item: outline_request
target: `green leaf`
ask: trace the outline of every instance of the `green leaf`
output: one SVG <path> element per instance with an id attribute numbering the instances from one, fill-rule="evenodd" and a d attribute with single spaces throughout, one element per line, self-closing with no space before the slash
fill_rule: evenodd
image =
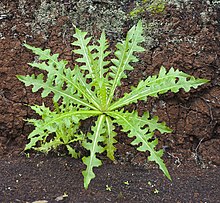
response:
<path id="1" fill-rule="evenodd" d="M 51 60 L 51 56 L 50 53 L 51 55 L 51 50 L 49 49 L 43 50 L 39 48 L 34 47 L 27 44 L 24 44 L 24 46 L 28 49 L 32 50 L 33 52 L 34 53 L 39 56 L 39 60 L 49 60 L 47 59 Z"/>
<path id="2" fill-rule="evenodd" d="M 67 148 L 69 153 L 71 156 L 72 157 L 76 159 L 80 157 L 80 153 L 78 153 L 74 150 L 76 149 L 73 149 L 70 145 L 66 145 Z"/>
<path id="3" fill-rule="evenodd" d="M 111 52 L 106 50 L 109 48 L 106 37 L 105 32 L 103 31 L 99 40 L 98 41 L 99 45 L 95 46 L 96 51 L 98 51 L 94 54 L 95 56 L 95 62 L 97 63 L 96 65 L 95 72 L 96 76 L 95 80 L 99 80 L 100 79 L 105 78 L 105 82 L 108 83 L 108 81 L 105 77 L 104 74 L 109 70 L 105 68 L 110 62 L 111 61 L 106 61 L 105 59 Z"/>
<path id="4" fill-rule="evenodd" d="M 150 119 L 149 112 L 145 112 L 142 117 L 138 117 L 136 116 L 138 115 L 134 116 L 138 118 L 137 119 L 137 121 L 142 123 L 142 125 L 147 125 L 149 129 L 150 132 L 154 132 L 156 130 L 160 131 L 160 133 L 170 133 L 173 131 L 168 127 L 167 127 L 165 122 L 158 122 L 159 120 L 160 119 L 156 116 L 155 115 L 152 119 L 151 117 Z"/>
<path id="5" fill-rule="evenodd" d="M 62 142 L 58 139 L 53 139 L 55 140 L 49 140 L 51 141 L 42 143 L 40 147 L 34 147 L 35 150 L 40 151 L 46 153 L 52 149 L 55 149 L 60 145 L 64 143 Z"/>
<path id="6" fill-rule="evenodd" d="M 77 130 L 78 129 L 73 126 L 69 129 L 63 127 L 69 124 L 67 123 L 74 123 L 78 128 L 79 126 L 79 120 L 84 120 L 89 117 L 93 115 L 94 116 L 101 114 L 101 112 L 97 111 L 93 111 L 81 110 L 77 111 L 75 107 L 70 111 L 62 113 L 58 113 L 50 111 L 48 110 L 50 109 L 43 106 L 37 106 L 37 105 L 31 108 L 34 110 L 42 116 L 43 120 L 29 119 L 28 121 L 33 124 L 34 124 L 35 128 L 29 135 L 28 138 L 31 141 L 26 145 L 25 150 L 28 150 L 35 146 L 38 141 L 42 141 L 46 139 L 49 135 L 55 132 L 60 141 L 63 140 L 64 145 L 68 142 L 65 138 L 72 139 L 68 141 L 70 141 L 75 139 L 76 134 L 75 136 L 74 134 Z M 71 136 L 73 136 L 68 138 L 68 132 Z M 80 139 L 78 138 L 77 137 L 76 141 Z M 47 112 L 47 115 L 44 113 Z"/>
<path id="7" fill-rule="evenodd" d="M 84 187 L 87 189 L 90 182 L 95 176 L 94 172 L 93 171 L 93 167 L 98 167 L 103 163 L 96 157 L 96 153 L 101 153 L 105 150 L 104 149 L 99 143 L 104 141 L 104 137 L 102 136 L 105 131 L 104 125 L 105 117 L 106 116 L 102 115 L 100 117 L 99 115 L 97 122 L 96 122 L 94 127 L 92 128 L 93 134 L 88 135 L 88 138 L 92 141 L 90 142 L 85 142 L 83 143 L 83 147 L 90 151 L 90 156 L 82 158 L 83 163 L 87 166 L 86 171 L 85 169 L 82 173 L 84 177 Z"/>
<path id="8" fill-rule="evenodd" d="M 27 80 L 31 78 L 27 76 L 26 77 L 22 76 L 16 76 L 23 82 L 25 82 L 26 86 L 30 85 L 34 85 L 33 91 L 35 92 L 42 88 L 43 88 L 42 97 L 45 97 L 49 95 L 49 93 L 53 92 L 54 94 L 54 100 L 57 101 L 60 99 L 61 95 L 57 94 L 56 95 L 57 91 L 52 91 L 51 87 L 54 87 L 61 89 L 66 89 L 71 95 L 77 92 L 82 95 L 87 102 L 88 103 L 90 103 L 94 105 L 93 109 L 98 109 L 99 105 L 97 101 L 98 101 L 98 99 L 95 94 L 91 94 L 91 91 L 86 90 L 85 92 L 84 84 L 79 84 L 78 81 L 78 74 L 79 76 L 78 66 L 76 66 L 74 70 L 69 69 L 71 68 L 66 68 L 67 62 L 63 60 L 58 61 L 58 54 L 54 54 L 52 55 L 50 54 L 50 50 L 43 50 L 28 45 L 24 45 L 28 48 L 31 49 L 34 53 L 38 55 L 41 60 L 47 60 L 47 63 L 44 62 L 40 63 L 29 63 L 29 65 L 33 67 L 38 69 L 47 71 L 47 78 L 45 82 L 44 78 L 44 74 L 40 74 L 37 78 L 38 80 L 38 84 L 32 84 L 30 79 L 29 84 Z M 69 98 L 62 95 L 64 98 L 66 103 L 67 102 L 71 102 L 73 101 Z M 48 88 L 42 83 L 45 83 L 50 86 L 50 88 Z M 32 79 L 34 78 L 34 75 L 31 75 Z"/>
<path id="9" fill-rule="evenodd" d="M 70 99 L 74 104 L 77 104 L 89 107 L 90 108 L 96 110 L 96 109 L 97 108 L 90 104 L 85 100 L 76 95 L 73 95 L 73 93 L 70 88 L 65 89 L 65 90 L 58 86 L 53 86 L 50 81 L 46 82 L 44 82 L 43 77 L 44 77 L 43 74 L 41 74 L 36 77 L 34 76 L 36 75 L 28 76 L 17 76 L 17 77 L 20 81 L 24 82 L 26 86 L 34 85 L 33 86 L 32 91 L 36 93 L 39 89 L 43 88 L 43 90 L 41 94 L 42 98 L 47 97 L 51 91 L 52 92 L 54 93 L 54 101 L 58 101 L 62 97 L 67 104 Z"/>
<path id="10" fill-rule="evenodd" d="M 78 29 L 76 29 L 76 34 L 75 32 L 74 36 L 77 40 L 71 44 L 80 48 L 76 50 L 73 50 L 73 52 L 82 56 L 77 61 L 82 63 L 86 65 L 81 66 L 80 69 L 84 71 L 81 74 L 79 70 L 77 70 L 77 78 L 81 85 L 81 87 L 85 87 L 86 91 L 94 102 L 93 101 L 93 105 L 97 100 L 99 102 L 94 105 L 97 107 L 101 107 L 98 109 L 102 110 L 106 109 L 107 91 L 107 86 L 109 86 L 108 81 L 104 74 L 108 71 L 104 68 L 111 62 L 109 61 L 105 61 L 105 59 L 110 53 L 107 49 L 108 47 L 106 37 L 104 32 L 102 32 L 100 39 L 101 40 L 98 40 L 99 45 L 88 46 L 89 41 L 90 43 L 90 38 L 86 38 L 86 32 L 83 32 Z M 86 78 L 92 78 L 92 81 L 90 85 L 83 77 L 83 74 L 85 74 Z M 92 87 L 96 87 L 95 88 L 94 92 L 90 91 Z M 87 72 L 89 73 L 85 73 L 85 70 L 89 71 Z"/>
<path id="11" fill-rule="evenodd" d="M 78 47 L 78 49 L 73 50 L 73 52 L 82 56 L 79 58 L 75 60 L 80 63 L 84 63 L 86 65 L 82 65 L 80 68 L 85 71 L 86 70 L 88 70 L 89 73 L 87 75 L 88 78 L 95 78 L 94 67 L 93 65 L 94 61 L 94 57 L 91 53 L 94 48 L 93 46 L 89 46 L 89 43 L 91 39 L 91 37 L 87 37 L 86 39 L 87 32 L 83 32 L 77 28 L 75 30 L 75 34 L 72 36 L 77 40 L 73 42 L 72 45 Z"/>
<path id="12" fill-rule="evenodd" d="M 120 85 L 120 81 L 122 78 L 126 78 L 125 72 L 123 71 L 128 70 L 133 70 L 133 68 L 129 63 L 133 62 L 137 62 L 139 60 L 132 54 L 135 52 L 143 52 L 144 50 L 145 49 L 138 45 L 140 43 L 144 41 L 144 37 L 142 36 L 143 30 L 141 21 L 139 21 L 137 25 L 132 27 L 127 34 L 126 40 L 116 45 L 117 50 L 115 53 L 116 58 L 111 60 L 114 65 L 110 67 L 111 71 L 113 71 L 109 73 L 110 78 L 113 78 L 110 81 L 112 85 L 110 91 L 107 103 L 108 106 L 111 103 L 116 87 Z"/>
<path id="13" fill-rule="evenodd" d="M 145 123 L 142 121 L 148 117 L 145 116 L 140 119 L 138 116 L 137 112 L 130 113 L 121 111 L 122 112 L 115 112 L 107 113 L 111 116 L 115 118 L 115 122 L 120 125 L 121 125 L 124 132 L 128 132 L 128 137 L 132 138 L 135 137 L 131 144 L 140 146 L 136 149 L 143 152 L 148 151 L 150 152 L 149 161 L 155 161 L 166 176 L 167 178 L 171 180 L 171 178 L 167 169 L 162 159 L 161 158 L 163 154 L 163 150 L 156 151 L 155 148 L 158 142 L 157 138 L 152 141 L 150 141 L 153 137 L 154 133 L 148 130 L 150 129 L 146 127 L 144 129 L 144 127 L 147 123 L 148 122 Z"/>
<path id="14" fill-rule="evenodd" d="M 172 68 L 168 71 L 163 67 L 161 67 L 160 71 L 158 76 L 150 76 L 144 81 L 141 80 L 136 88 L 133 88 L 131 92 L 127 94 L 125 94 L 123 98 L 120 99 L 111 105 L 109 109 L 112 110 L 122 107 L 131 103 L 137 102 L 137 100 L 147 100 L 148 95 L 149 96 L 156 97 L 159 95 L 157 94 L 163 94 L 169 91 L 176 93 L 177 92 L 182 88 L 187 92 L 192 88 L 196 88 L 199 86 L 208 82 L 208 80 L 204 79 L 195 79 L 194 77 L 187 74 L 181 71 L 177 70 L 175 70 Z"/>
<path id="15" fill-rule="evenodd" d="M 106 135 L 105 142 L 104 140 L 106 147 L 105 145 L 105 149 L 107 152 L 107 157 L 111 159 L 111 160 L 115 160 L 114 153 L 116 150 L 115 146 L 113 145 L 118 142 L 113 138 L 117 135 L 114 131 L 115 128 L 112 121 L 110 117 L 106 117 Z"/>

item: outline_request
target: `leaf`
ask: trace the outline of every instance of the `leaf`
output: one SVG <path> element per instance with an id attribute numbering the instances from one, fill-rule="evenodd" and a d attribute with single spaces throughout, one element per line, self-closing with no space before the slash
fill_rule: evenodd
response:
<path id="1" fill-rule="evenodd" d="M 98 98 L 100 98 L 101 105 L 101 109 L 99 110 L 106 110 L 107 106 L 107 103 L 108 89 L 110 86 L 109 80 L 107 79 L 105 73 L 109 70 L 105 68 L 110 62 L 111 61 L 106 61 L 105 59 L 110 53 L 110 51 L 107 51 L 108 45 L 105 34 L 105 32 L 103 31 L 99 40 L 98 39 L 99 46 L 95 46 L 95 48 L 97 52 L 95 58 L 96 60 L 94 61 L 96 65 L 94 66 L 96 67 L 95 72 L 96 76 L 92 83 L 95 87 L 95 91 L 97 95 Z"/>
<path id="2" fill-rule="evenodd" d="M 93 64 L 94 62 L 94 58 L 91 52 L 92 52 L 93 48 L 94 48 L 93 46 L 89 46 L 89 43 L 91 39 L 91 37 L 86 38 L 87 32 L 83 32 L 77 28 L 75 30 L 75 34 L 72 36 L 77 40 L 73 42 L 72 45 L 80 48 L 73 50 L 74 53 L 81 55 L 81 58 L 76 59 L 76 61 L 81 63 L 85 63 L 85 65 L 82 65 L 80 68 L 83 70 L 88 70 L 89 73 L 87 75 L 88 78 L 95 78 L 94 68 Z"/>
<path id="3" fill-rule="evenodd" d="M 63 60 L 58 61 L 58 54 L 54 54 L 52 55 L 50 54 L 51 50 L 43 50 L 28 45 L 24 45 L 28 48 L 31 49 L 34 53 L 38 55 L 41 60 L 47 60 L 47 63 L 44 62 L 40 63 L 29 63 L 29 65 L 35 68 L 36 68 L 47 71 L 47 77 L 46 82 L 42 79 L 44 78 L 43 74 L 40 74 L 38 82 L 42 84 L 35 84 L 35 86 L 33 89 L 34 92 L 40 90 L 38 89 L 43 88 L 42 97 L 44 97 L 48 96 L 50 92 L 54 92 L 54 100 L 57 101 L 59 100 L 61 96 L 56 92 L 41 83 L 44 83 L 45 83 L 50 86 L 58 88 L 63 90 L 65 89 L 68 93 L 72 95 L 77 92 L 86 99 L 87 103 L 91 103 L 94 105 L 93 109 L 97 109 L 99 106 L 98 102 L 97 104 L 98 99 L 95 94 L 91 94 L 91 91 L 84 91 L 84 85 L 80 85 L 77 81 L 78 81 L 79 71 L 76 71 L 79 69 L 77 65 L 72 71 L 70 68 L 66 68 L 67 62 Z M 17 76 L 21 81 L 25 82 L 25 80 L 29 79 L 29 77 Z M 62 95 L 62 96 L 65 100 L 65 102 L 69 102 L 72 100 L 71 99 Z M 32 85 L 26 81 L 26 86 Z M 34 76 L 35 75 L 32 75 L 32 80 Z M 78 73 L 77 75 L 75 74 Z M 77 101 L 72 101 L 75 102 Z"/>
<path id="4" fill-rule="evenodd" d="M 44 142 L 43 145 L 42 143 L 40 147 L 34 147 L 35 150 L 40 151 L 46 153 L 48 153 L 51 149 L 55 149 L 60 145 L 64 143 L 62 142 L 58 139 L 55 138 L 54 140 L 50 140 L 49 142 Z"/>
<path id="5" fill-rule="evenodd" d="M 92 100 L 92 102 L 97 109 L 101 108 L 100 107 L 100 102 L 101 104 L 100 98 L 96 97 L 96 95 L 92 90 L 92 86 L 88 83 L 86 82 L 86 78 L 84 78 L 82 73 L 80 71 L 78 67 L 79 66 L 75 66 L 76 77 L 79 83 L 79 87 L 76 89 L 80 89 L 80 93 L 87 98 L 88 101 Z"/>
<path id="6" fill-rule="evenodd" d="M 83 147 L 90 151 L 90 156 L 82 158 L 83 163 L 87 166 L 86 171 L 85 169 L 82 173 L 84 177 L 84 187 L 87 189 L 90 182 L 95 176 L 94 172 L 93 171 L 93 167 L 98 167 L 103 163 L 96 157 L 96 153 L 101 153 L 105 150 L 104 149 L 99 143 L 104 141 L 104 137 L 101 135 L 105 132 L 104 125 L 105 117 L 106 116 L 103 115 L 99 116 L 97 122 L 96 122 L 94 127 L 92 128 L 93 134 L 90 134 L 88 137 L 91 142 L 85 142 L 83 143 Z"/>
<path id="7" fill-rule="evenodd" d="M 107 152 L 107 157 L 111 159 L 112 161 L 115 160 L 114 155 L 114 151 L 115 153 L 116 149 L 114 145 L 114 144 L 118 142 L 113 138 L 117 135 L 114 131 L 115 128 L 112 121 L 110 117 L 106 117 L 106 135 L 105 142 L 104 140 L 106 147 L 105 145 L 105 149 Z"/>
<path id="8" fill-rule="evenodd" d="M 41 74 L 36 77 L 34 76 L 36 75 L 28 76 L 17 76 L 17 77 L 20 81 L 24 82 L 26 86 L 34 85 L 33 86 L 32 91 L 36 93 L 39 89 L 43 88 L 41 95 L 42 98 L 46 97 L 51 92 L 55 93 L 54 94 L 54 101 L 58 101 L 62 97 L 67 104 L 70 99 L 73 103 L 73 104 L 77 104 L 89 107 L 90 108 L 95 110 L 96 108 L 85 100 L 76 95 L 73 95 L 73 93 L 70 88 L 68 88 L 64 90 L 60 87 L 56 86 L 53 86 L 50 81 L 48 82 L 44 82 L 43 79 L 43 74 Z"/>
<path id="9" fill-rule="evenodd" d="M 125 94 L 123 98 L 120 99 L 111 105 L 109 109 L 112 110 L 122 107 L 131 103 L 137 102 L 137 100 L 147 100 L 148 95 L 149 96 L 156 97 L 159 95 L 157 94 L 163 94 L 169 91 L 171 91 L 175 93 L 179 91 L 182 87 L 187 93 L 191 88 L 196 88 L 199 86 L 208 82 L 208 80 L 204 79 L 195 79 L 194 77 L 187 74 L 181 71 L 177 70 L 175 70 L 172 68 L 168 71 L 163 67 L 161 67 L 160 71 L 158 76 L 150 76 L 144 81 L 141 80 L 136 88 L 133 88 L 131 92 L 127 94 Z"/>
<path id="10" fill-rule="evenodd" d="M 81 66 L 80 69 L 84 71 L 81 74 L 80 70 L 77 70 L 77 78 L 82 87 L 85 87 L 87 93 L 88 93 L 96 107 L 100 106 L 100 110 L 106 109 L 107 92 L 108 80 L 105 76 L 106 71 L 104 67 L 110 63 L 110 61 L 105 61 L 105 59 L 109 54 L 111 52 L 107 51 L 108 47 L 106 37 L 104 32 L 102 32 L 100 39 L 101 40 L 98 40 L 99 45 L 88 46 L 89 41 L 90 43 L 90 38 L 85 37 L 87 33 L 83 32 L 78 29 L 76 29 L 76 34 L 75 32 L 74 36 L 77 40 L 71 44 L 80 48 L 76 50 L 73 50 L 73 52 L 82 56 L 82 57 L 77 59 L 77 61 L 82 63 L 86 65 Z M 90 84 L 86 81 L 86 78 L 93 78 Z M 95 87 L 94 92 L 91 91 L 91 87 Z M 83 79 L 83 73 L 87 77 Z M 84 73 L 87 69 L 88 73 Z M 98 102 L 95 104 L 96 100 Z M 94 96 L 97 95 L 97 97 Z"/>
<path id="11" fill-rule="evenodd" d="M 163 154 L 163 150 L 156 151 L 155 148 L 158 142 L 157 138 L 152 141 L 150 141 L 153 137 L 154 133 L 150 131 L 149 132 L 149 128 L 144 128 L 144 124 L 148 124 L 143 122 L 143 118 L 139 119 L 137 113 L 138 112 L 128 113 L 129 112 L 123 113 L 122 111 L 120 112 L 113 112 L 109 113 L 109 115 L 115 118 L 115 122 L 118 124 L 122 126 L 122 131 L 127 132 L 128 132 L 128 137 L 132 138 L 135 137 L 131 144 L 140 146 L 136 149 L 143 152 L 148 151 L 150 152 L 150 156 L 148 157 L 149 161 L 155 161 L 166 176 L 167 178 L 171 180 L 171 178 L 167 169 L 162 159 L 161 158 Z"/>
<path id="12" fill-rule="evenodd" d="M 152 119 L 151 117 L 150 119 L 149 112 L 145 112 L 142 117 L 138 117 L 137 120 L 137 121 L 142 123 L 142 125 L 147 125 L 149 129 L 150 132 L 154 132 L 156 130 L 160 131 L 162 133 L 170 133 L 173 131 L 168 127 L 166 126 L 165 122 L 158 122 L 159 120 L 160 119 L 156 116 L 155 115 Z"/>
<path id="13" fill-rule="evenodd" d="M 104 69 L 104 67 L 105 67 L 111 62 L 109 61 L 105 61 L 105 58 L 112 52 L 108 51 L 107 50 L 108 46 L 109 48 L 107 41 L 106 36 L 104 31 L 103 31 L 99 40 L 98 39 L 99 46 L 96 46 L 95 49 L 97 50 L 97 54 L 96 57 L 98 61 L 97 71 L 97 75 L 98 77 L 96 78 L 103 78 L 105 73 L 106 73 L 107 69 Z"/>
<path id="14" fill-rule="evenodd" d="M 26 145 L 25 150 L 28 150 L 35 146 L 38 141 L 42 141 L 46 139 L 50 134 L 55 132 L 58 138 L 63 140 L 65 145 L 65 138 L 69 137 L 68 136 L 68 132 L 69 130 L 72 135 L 71 139 L 73 140 L 74 130 L 76 131 L 77 129 L 72 128 L 67 130 L 65 128 L 65 132 L 62 131 L 62 128 L 66 125 L 68 121 L 75 124 L 75 125 L 79 126 L 79 120 L 83 120 L 91 116 L 99 115 L 101 113 L 98 111 L 89 111 L 85 110 L 85 111 L 82 110 L 78 111 L 74 108 L 70 111 L 62 113 L 51 112 L 51 110 L 49 113 L 48 108 L 47 108 L 43 106 L 39 106 L 35 105 L 36 106 L 31 108 L 34 110 L 36 109 L 36 112 L 40 112 L 40 115 L 44 115 L 44 119 L 43 120 L 39 120 L 33 119 L 27 120 L 31 123 L 34 124 L 35 128 L 30 134 L 28 137 L 31 141 Z M 41 111 L 46 111 L 48 115 L 46 115 Z M 80 140 L 77 137 L 76 141 Z"/>
<path id="15" fill-rule="evenodd" d="M 76 159 L 80 157 L 80 153 L 78 153 L 74 150 L 76 149 L 73 149 L 70 145 L 66 145 L 67 148 L 69 153 L 71 156 L 72 157 Z"/>
<path id="16" fill-rule="evenodd" d="M 109 73 L 109 75 L 112 79 L 110 81 L 112 85 L 110 91 L 107 103 L 108 106 L 111 103 L 116 87 L 120 85 L 120 81 L 122 78 L 126 78 L 126 76 L 124 72 L 126 70 L 133 70 L 133 68 L 129 63 L 133 62 L 137 62 L 139 60 L 132 54 L 135 52 L 143 52 L 144 50 L 145 49 L 138 45 L 140 43 L 144 41 L 144 39 L 142 35 L 143 31 L 142 24 L 140 20 L 137 25 L 132 27 L 127 34 L 126 40 L 121 43 L 117 43 L 116 48 L 118 49 L 115 53 L 116 58 L 111 60 L 114 65 L 110 67 L 111 71 L 113 71 Z"/>

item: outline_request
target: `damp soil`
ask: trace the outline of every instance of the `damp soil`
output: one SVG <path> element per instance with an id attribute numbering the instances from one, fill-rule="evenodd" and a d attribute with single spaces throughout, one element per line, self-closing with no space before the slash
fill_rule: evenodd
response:
<path id="1" fill-rule="evenodd" d="M 169 202 L 199 202 L 216 203 L 220 202 L 219 196 L 220 192 L 219 181 L 220 172 L 219 168 L 201 169 L 193 163 L 185 165 L 169 165 L 170 172 L 173 178 L 172 183 L 164 177 L 158 169 L 152 167 L 132 166 L 128 163 L 124 164 L 120 164 L 104 163 L 103 167 L 95 169 L 96 177 L 91 183 L 88 190 L 83 189 L 83 178 L 80 171 L 85 167 L 79 160 L 74 160 L 68 157 L 46 156 L 35 156 L 29 158 L 19 157 L 4 158 L 0 160 L 0 176 L 1 180 L 0 185 L 0 202 L 30 202 L 42 200 L 53 203 L 57 202 L 80 203 L 98 202 L 102 203 L 107 202 L 141 202 L 146 203 Z M 62 199 L 64 194 L 69 195 Z"/>
<path id="2" fill-rule="evenodd" d="M 220 202 L 220 118 L 220 82 L 219 78 L 220 66 L 220 6 L 218 1 L 169 1 L 164 13 L 152 14 L 148 12 L 140 13 L 133 19 L 128 15 L 135 5 L 134 1 L 124 0 L 101 1 L 83 0 L 42 1 L 19 0 L 11 1 L 1 0 L 0 5 L 0 151 L 0 202 L 30 202 L 41 200 L 52 202 L 211 202 Z M 145 78 L 149 75 L 156 74 L 161 66 L 178 68 L 194 76 L 209 79 L 210 83 L 188 93 L 181 91 L 177 94 L 168 93 L 157 98 L 151 98 L 146 102 L 140 102 L 130 105 L 127 110 L 137 109 L 141 115 L 145 111 L 149 111 L 151 115 L 156 115 L 174 131 L 170 134 L 161 135 L 156 132 L 159 142 L 159 148 L 164 148 L 164 159 L 172 177 L 172 182 L 166 179 L 156 166 L 147 161 L 147 154 L 138 152 L 130 145 L 130 141 L 125 134 L 119 132 L 115 164 L 102 157 L 103 166 L 95 170 L 97 177 L 92 181 L 88 190 L 83 190 L 83 180 L 81 172 L 84 168 L 83 164 L 78 160 L 74 160 L 67 156 L 59 156 L 52 153 L 45 155 L 30 152 L 30 158 L 26 157 L 22 151 L 28 141 L 27 136 L 34 129 L 23 120 L 37 117 L 27 106 L 44 102 L 48 107 L 52 104 L 50 98 L 41 99 L 40 93 L 32 93 L 31 88 L 27 88 L 16 79 L 17 74 L 25 75 L 35 73 L 27 64 L 35 59 L 33 55 L 21 45 L 26 43 L 43 48 L 50 48 L 53 53 L 59 52 L 61 58 L 71 63 L 75 60 L 71 50 L 72 34 L 74 33 L 73 24 L 98 38 L 102 29 L 105 29 L 110 43 L 111 49 L 114 50 L 115 40 L 120 40 L 124 38 L 126 31 L 141 18 L 144 25 L 146 42 L 144 45 L 146 49 L 145 53 L 139 54 L 140 62 L 135 65 L 135 69 L 128 74 L 128 78 L 122 81 L 122 86 L 118 88 L 115 96 L 120 97 L 140 80 Z M 85 123 L 87 129 L 89 124 Z"/>

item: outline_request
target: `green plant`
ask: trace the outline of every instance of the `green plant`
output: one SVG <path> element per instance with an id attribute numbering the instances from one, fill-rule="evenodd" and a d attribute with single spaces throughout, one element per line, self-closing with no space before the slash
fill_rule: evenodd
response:
<path id="1" fill-rule="evenodd" d="M 124 183 L 125 185 L 129 185 L 129 181 L 125 181 Z"/>
<path id="2" fill-rule="evenodd" d="M 137 16 L 138 15 L 147 11 L 153 14 L 161 13 L 165 10 L 165 6 L 166 4 L 165 0 L 142 0 L 141 4 L 139 4 L 137 3 L 136 7 L 130 12 L 130 16 L 133 17 Z"/>
<path id="3" fill-rule="evenodd" d="M 112 186 L 106 185 L 106 191 L 112 191 Z"/>
<path id="4" fill-rule="evenodd" d="M 35 127 L 28 137 L 31 141 L 26 145 L 25 150 L 33 149 L 46 152 L 52 149 L 56 149 L 59 145 L 65 145 L 71 156 L 77 158 L 81 155 L 73 148 L 77 144 L 81 144 L 90 154 L 81 158 L 87 169 L 82 172 L 84 177 L 84 187 L 87 188 L 90 182 L 95 176 L 92 168 L 101 166 L 102 162 L 96 155 L 105 151 L 108 157 L 114 161 L 114 157 L 116 138 L 115 125 L 121 126 L 121 130 L 127 133 L 129 138 L 133 138 L 131 144 L 137 146 L 137 150 L 143 152 L 150 151 L 149 161 L 155 161 L 166 176 L 167 178 L 171 179 L 168 171 L 162 159 L 163 150 L 156 151 L 155 147 L 159 141 L 153 136 L 156 129 L 162 133 L 168 133 L 172 131 L 163 123 L 158 122 L 158 117 L 150 117 L 149 113 L 145 112 L 142 116 L 139 116 L 137 111 L 128 112 L 122 108 L 128 104 L 135 103 L 139 100 L 147 100 L 148 96 L 155 97 L 168 91 L 177 92 L 182 88 L 186 91 L 189 91 L 191 87 L 196 88 L 208 81 L 204 79 L 196 79 L 192 76 L 172 68 L 168 71 L 162 66 L 158 76 L 150 76 L 145 79 L 140 81 L 137 87 L 132 87 L 132 90 L 121 98 L 117 99 L 114 96 L 117 87 L 121 85 L 121 79 L 126 77 L 126 72 L 134 69 L 130 63 L 139 61 L 133 52 L 142 52 L 145 50 L 139 44 L 144 41 L 142 34 L 142 24 L 140 20 L 137 25 L 132 27 L 127 34 L 126 39 L 116 44 L 115 58 L 108 60 L 109 54 L 107 40 L 103 31 L 97 44 L 90 44 L 92 37 L 86 37 L 87 33 L 83 32 L 76 28 L 73 36 L 76 40 L 71 44 L 77 48 L 72 51 L 79 56 L 76 60 L 81 66 L 77 65 L 73 68 L 68 68 L 66 60 L 58 60 L 58 54 L 51 54 L 49 49 L 43 50 L 31 46 L 26 44 L 25 47 L 33 51 L 39 58 L 40 62 L 29 63 L 29 65 L 44 71 L 47 75 L 42 73 L 38 75 L 16 76 L 27 86 L 33 86 L 31 91 L 35 92 L 42 89 L 41 95 L 42 99 L 52 93 L 54 105 L 52 109 L 44 105 L 40 106 L 36 105 L 31 107 L 43 119 L 29 119 L 28 122 L 32 123 Z M 82 121 L 92 117 L 96 119 L 88 133 L 82 132 L 81 127 Z"/>

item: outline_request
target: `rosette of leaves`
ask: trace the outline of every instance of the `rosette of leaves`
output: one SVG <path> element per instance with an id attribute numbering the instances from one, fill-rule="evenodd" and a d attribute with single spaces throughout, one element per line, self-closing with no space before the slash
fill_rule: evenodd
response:
<path id="1" fill-rule="evenodd" d="M 121 86 L 121 80 L 126 77 L 126 72 L 133 70 L 131 63 L 138 62 L 138 58 L 133 54 L 136 52 L 142 52 L 145 50 L 139 44 L 145 40 L 142 34 L 143 30 L 141 20 L 137 25 L 132 27 L 128 32 L 125 40 L 117 43 L 113 59 L 107 60 L 109 57 L 108 44 L 104 30 L 96 44 L 91 44 L 91 37 L 87 37 L 87 33 L 76 28 L 73 36 L 76 40 L 71 44 L 77 48 L 72 51 L 79 57 L 75 60 L 79 64 L 72 68 L 67 67 L 67 62 L 64 60 L 58 60 L 58 54 L 51 54 L 50 49 L 43 50 L 26 44 L 24 46 L 32 51 L 39 56 L 39 62 L 35 62 L 28 64 L 32 67 L 44 71 L 44 74 L 23 76 L 16 76 L 27 86 L 32 86 L 32 91 L 35 92 L 41 90 L 41 97 L 45 98 L 52 92 L 54 105 L 52 109 L 43 105 L 41 106 L 35 105 L 31 107 L 43 119 L 29 119 L 28 122 L 34 125 L 35 129 L 28 135 L 29 142 L 26 146 L 25 150 L 33 149 L 45 152 L 56 148 L 61 145 L 65 145 L 71 157 L 78 158 L 79 154 L 74 148 L 76 143 L 86 149 L 89 155 L 81 158 L 86 167 L 82 173 L 84 177 L 84 187 L 87 188 L 90 182 L 95 176 L 93 168 L 98 167 L 102 164 L 101 160 L 96 156 L 104 151 L 109 159 L 114 160 L 116 138 L 115 126 L 121 126 L 122 131 L 127 133 L 128 138 L 133 138 L 132 145 L 137 146 L 137 150 L 143 152 L 149 151 L 149 161 L 156 162 L 167 178 L 171 179 L 168 171 L 162 159 L 163 150 L 155 150 L 158 140 L 154 137 L 154 133 L 157 129 L 161 133 L 168 133 L 172 131 L 165 124 L 158 121 L 158 117 L 150 117 L 149 112 L 145 112 L 142 116 L 139 116 L 137 111 L 130 112 L 123 110 L 126 105 L 142 100 L 146 101 L 148 97 L 156 97 L 169 91 L 176 93 L 182 88 L 187 92 L 192 88 L 196 88 L 208 81 L 204 79 L 197 79 L 181 71 L 172 69 L 167 70 L 162 66 L 158 75 L 150 76 L 144 80 L 140 80 L 139 84 L 121 98 L 116 99 L 115 94 L 116 88 Z M 88 133 L 83 133 L 80 129 L 82 121 L 90 117 L 97 118 Z"/>

